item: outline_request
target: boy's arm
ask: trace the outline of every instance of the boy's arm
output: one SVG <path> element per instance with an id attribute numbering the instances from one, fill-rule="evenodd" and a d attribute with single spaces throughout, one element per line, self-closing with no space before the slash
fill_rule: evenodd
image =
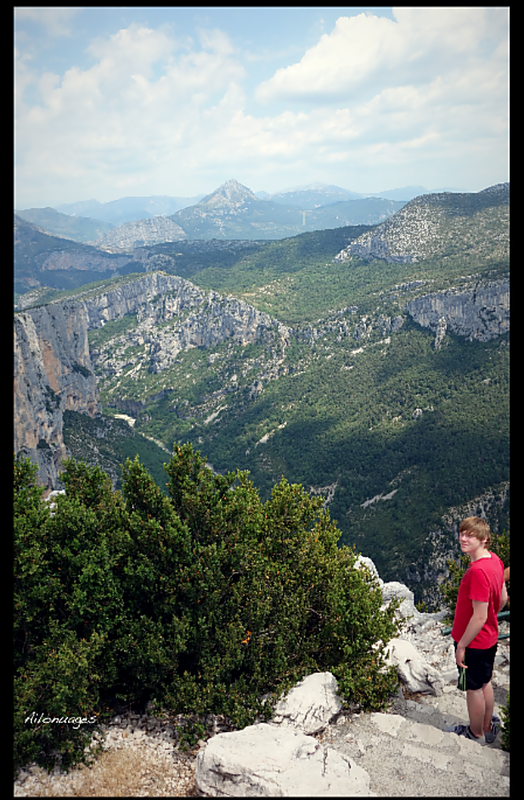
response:
<path id="1" fill-rule="evenodd" d="M 473 611 L 471 618 L 465 631 L 457 645 L 456 652 L 456 662 L 459 667 L 467 667 L 463 661 L 466 647 L 471 643 L 481 630 L 487 620 L 488 612 L 488 602 L 472 601 Z"/>
<path id="2" fill-rule="evenodd" d="M 505 581 L 502 586 L 501 597 L 500 606 L 497 613 L 498 613 L 503 609 L 506 604 L 508 600 L 507 587 L 506 589 Z"/>

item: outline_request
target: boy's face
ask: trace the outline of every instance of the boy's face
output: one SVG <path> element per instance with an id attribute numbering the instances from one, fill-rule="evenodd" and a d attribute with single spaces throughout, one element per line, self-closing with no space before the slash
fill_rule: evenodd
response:
<path id="1" fill-rule="evenodd" d="M 482 541 L 469 533 L 463 532 L 459 532 L 459 544 L 460 542 L 462 552 L 470 556 L 471 560 L 474 560 L 482 552 L 483 554 L 485 546 L 486 539 L 482 540 Z"/>

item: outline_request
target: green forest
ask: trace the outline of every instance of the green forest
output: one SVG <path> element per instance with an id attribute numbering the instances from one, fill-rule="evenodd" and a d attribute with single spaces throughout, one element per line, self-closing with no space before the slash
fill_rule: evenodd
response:
<path id="1" fill-rule="evenodd" d="M 352 337 L 328 331 L 312 343 L 296 337 L 286 352 L 279 379 L 263 381 L 268 362 L 263 344 L 247 345 L 238 353 L 225 344 L 204 352 L 198 348 L 180 354 L 169 376 L 145 376 L 151 383 L 147 395 L 155 394 L 155 380 L 175 387 L 153 401 L 146 400 L 134 428 L 169 446 L 182 439 L 203 447 L 214 469 L 222 473 L 233 466 L 249 471 L 264 500 L 281 476 L 308 488 L 338 484 L 329 509 L 347 544 L 355 544 L 375 560 L 383 579 L 405 578 L 405 568 L 425 558 L 420 551 L 428 531 L 441 528 L 444 511 L 509 479 L 509 335 L 486 342 L 469 342 L 450 333 L 445 347 L 435 352 L 432 333 L 406 318 L 401 329 L 388 338 L 378 331 L 367 338 L 362 349 Z M 221 412 L 210 424 L 208 398 L 218 393 Z M 264 392 L 253 400 L 248 394 L 258 376 L 264 384 Z M 127 386 L 123 378 L 120 386 L 132 396 L 144 389 L 133 379 Z M 495 528 L 508 516 L 508 502 L 499 505 L 499 518 L 490 520 Z M 395 491 L 391 499 L 361 508 L 368 499 Z M 223 393 L 233 373 L 238 376 L 234 391 Z"/>

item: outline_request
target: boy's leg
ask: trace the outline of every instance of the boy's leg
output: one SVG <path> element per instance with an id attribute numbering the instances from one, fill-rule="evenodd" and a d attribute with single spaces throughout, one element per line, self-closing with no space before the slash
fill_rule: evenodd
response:
<path id="1" fill-rule="evenodd" d="M 484 732 L 491 732 L 492 718 L 494 710 L 494 694 L 491 680 L 483 686 L 482 689 L 484 695 L 485 705 L 485 713 L 483 723 L 483 728 Z"/>
<path id="2" fill-rule="evenodd" d="M 470 723 L 469 727 L 472 733 L 477 737 L 482 737 L 485 717 L 487 712 L 486 707 L 486 702 L 483 688 L 478 689 L 468 689 L 466 693 L 467 695 L 467 705 Z"/>

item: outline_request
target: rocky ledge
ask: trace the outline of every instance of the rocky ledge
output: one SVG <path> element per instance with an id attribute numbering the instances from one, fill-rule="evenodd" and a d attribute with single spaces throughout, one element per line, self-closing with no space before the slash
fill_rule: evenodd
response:
<path id="1" fill-rule="evenodd" d="M 444 634 L 443 613 L 425 614 L 416 611 L 410 589 L 398 582 L 382 583 L 371 560 L 361 557 L 355 566 L 368 569 L 378 578 L 385 603 L 398 596 L 402 600 L 398 614 L 403 626 L 399 638 L 389 643 L 390 658 L 399 673 L 400 689 L 386 713 L 363 713 L 356 707 L 342 709 L 334 676 L 327 672 L 307 676 L 280 701 L 270 722 L 256 724 L 239 731 L 232 730 L 225 719 L 209 714 L 201 721 L 208 732 L 193 751 L 185 753 L 181 750 L 177 731 L 188 719 L 165 712 L 158 716 L 129 712 L 115 716 L 109 725 L 97 733 L 92 746 L 102 743 L 102 750 L 92 765 L 62 774 L 57 767 L 50 775 L 33 764 L 20 771 L 14 786 L 14 796 L 71 795 L 112 796 L 386 796 L 429 796 L 494 797 L 509 796 L 509 753 L 502 750 L 500 733 L 493 743 L 471 741 L 446 730 L 450 725 L 467 723 L 466 694 L 458 690 L 452 640 Z M 500 640 L 494 669 L 495 715 L 505 703 L 509 686 L 509 638 Z M 509 623 L 501 623 L 505 633 L 509 633 Z"/>

